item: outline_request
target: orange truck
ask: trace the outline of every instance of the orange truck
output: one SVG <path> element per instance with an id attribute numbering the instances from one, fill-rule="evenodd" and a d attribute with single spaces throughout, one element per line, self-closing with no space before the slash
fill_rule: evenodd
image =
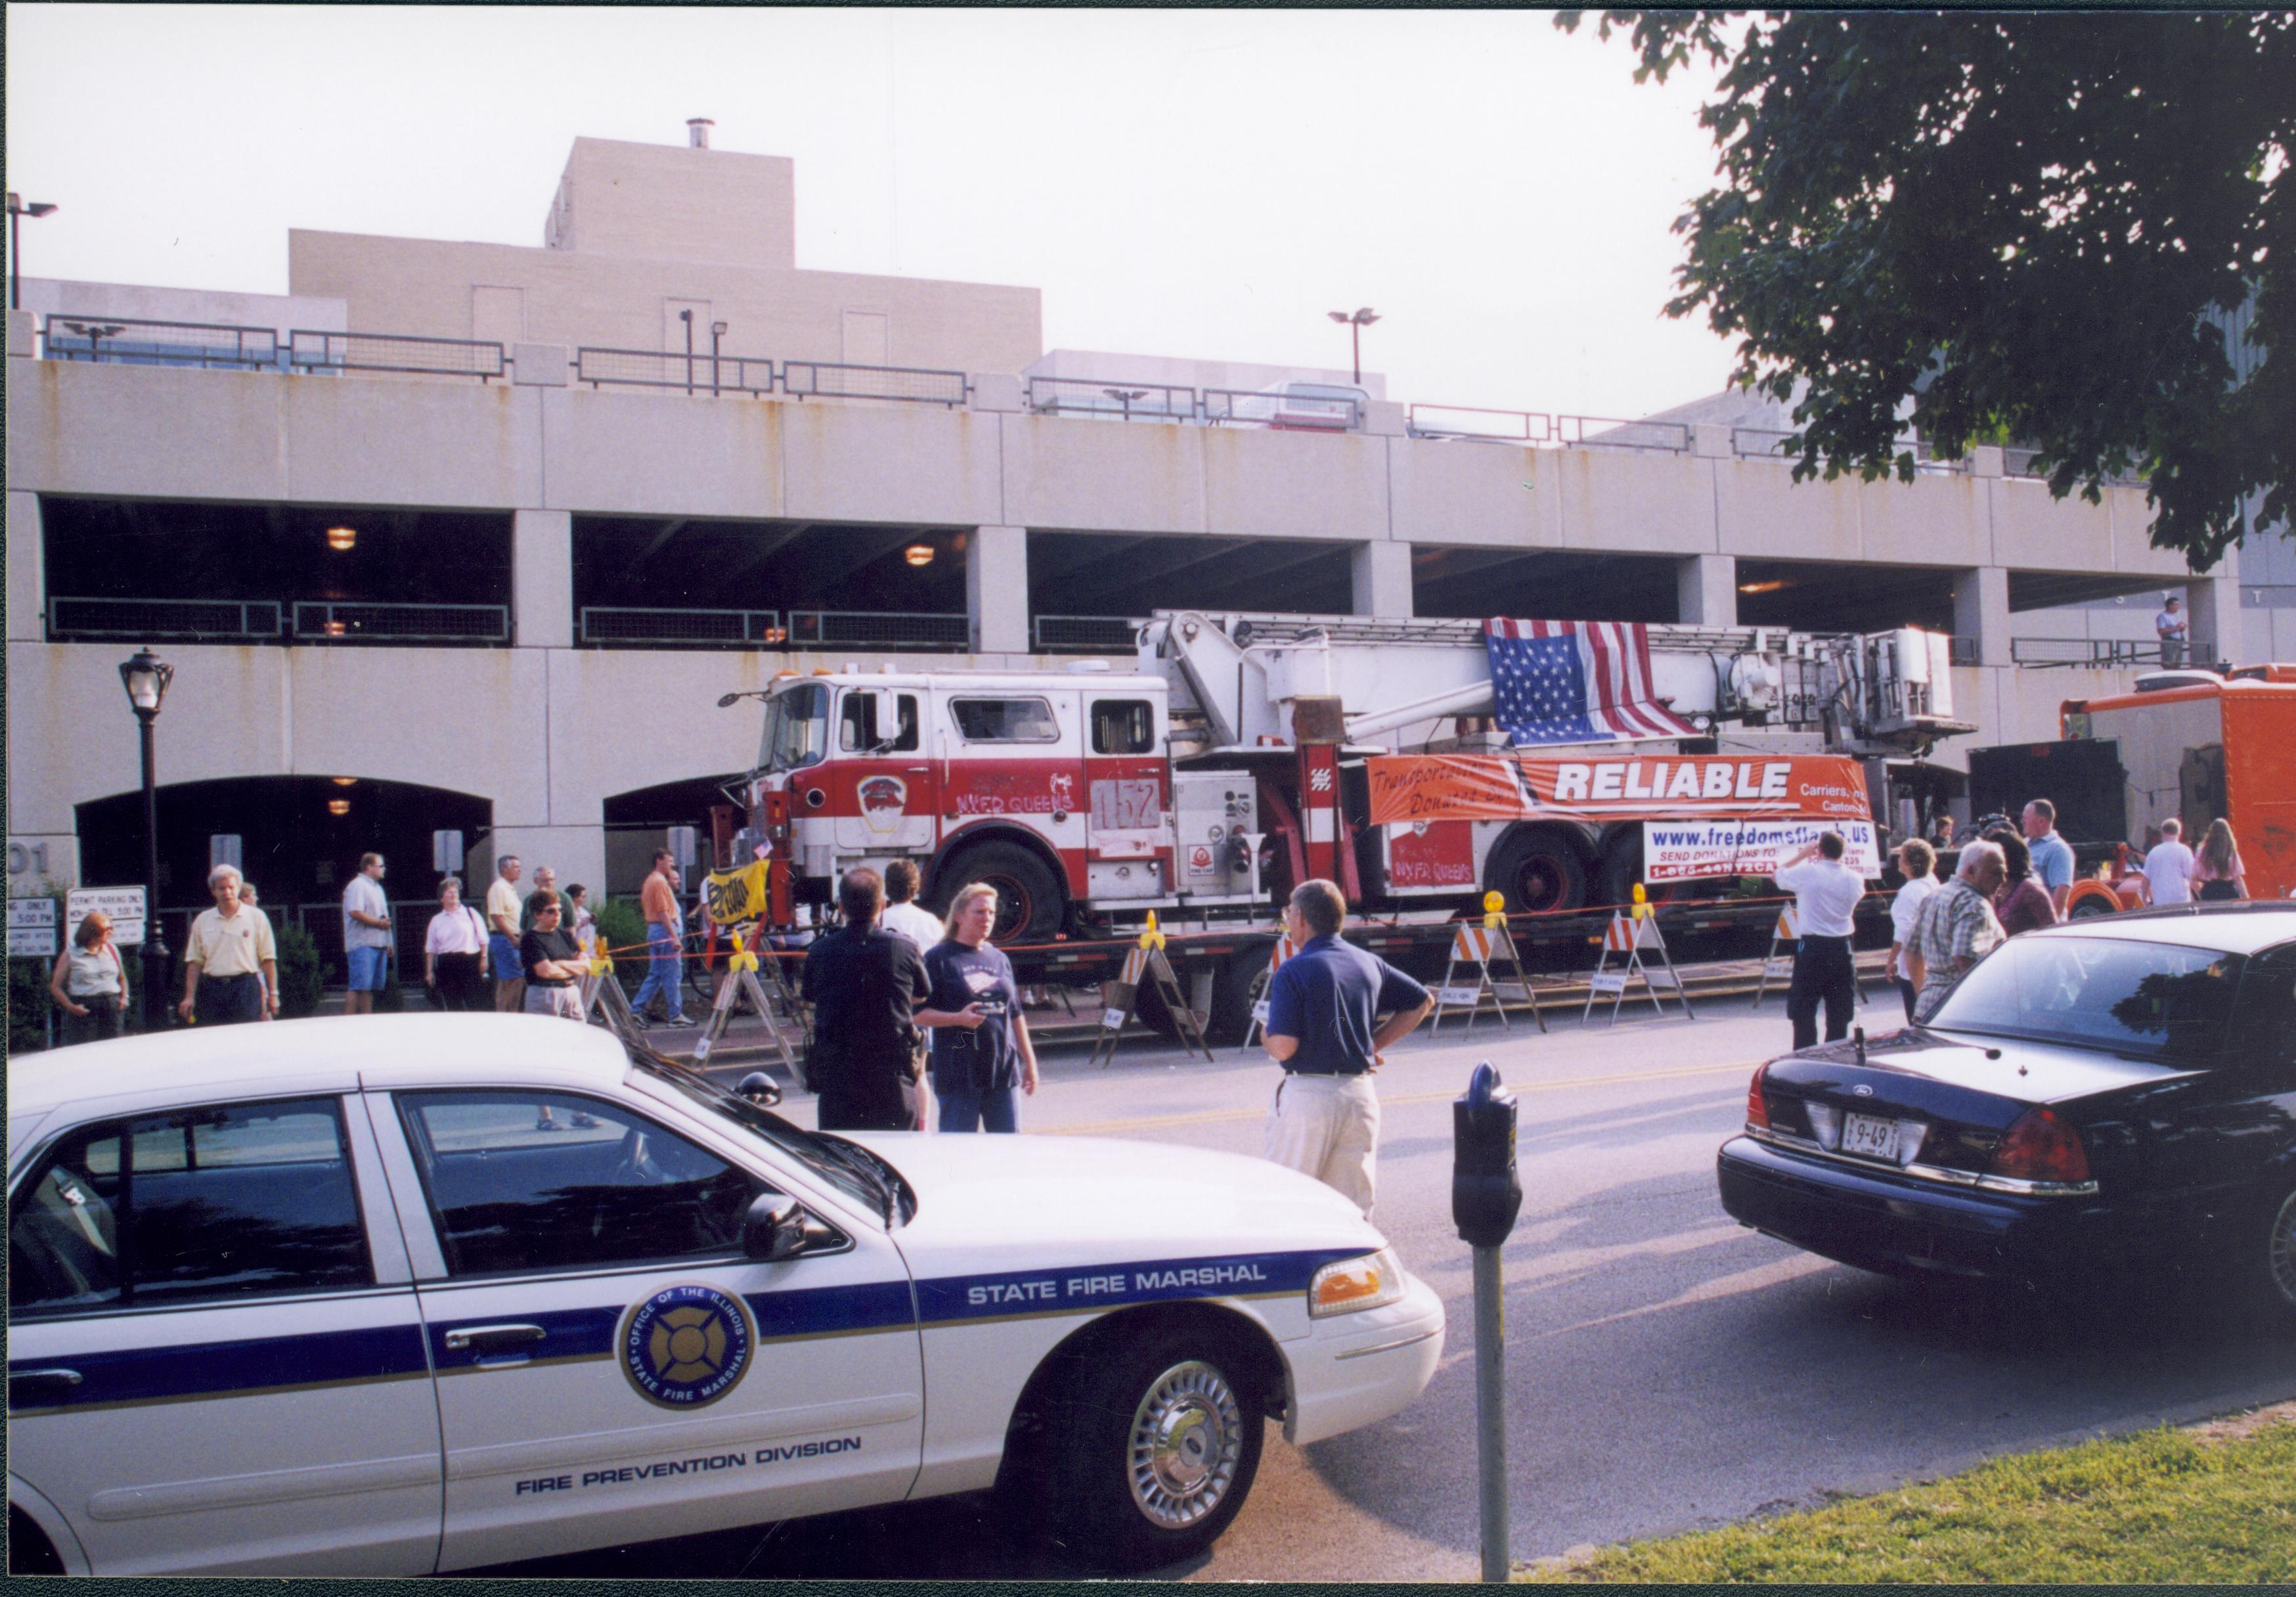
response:
<path id="1" fill-rule="evenodd" d="M 2064 703 L 2061 708 L 2062 737 L 2068 741 L 2117 744 L 2124 824 L 2120 842 L 2133 842 L 2144 828 L 2175 815 L 2182 820 L 2186 842 L 2197 849 L 2210 822 L 2220 817 L 2229 820 L 2241 852 L 2250 897 L 2284 899 L 2296 893 L 2296 664 L 2272 664 L 2238 669 L 2225 677 L 2197 671 L 2165 671 L 2140 680 L 2136 692 Z M 2127 907 L 2141 897 L 2141 890 L 2124 876 L 2119 884 L 2093 877 L 2076 881 L 2068 915 Z"/>

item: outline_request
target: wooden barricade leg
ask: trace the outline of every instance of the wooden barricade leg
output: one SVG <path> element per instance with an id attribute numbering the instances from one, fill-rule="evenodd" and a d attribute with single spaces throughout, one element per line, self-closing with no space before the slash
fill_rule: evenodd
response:
<path id="1" fill-rule="evenodd" d="M 1496 928 L 1492 958 L 1496 960 L 1503 949 L 1505 960 L 1513 968 L 1522 990 L 1522 995 L 1541 1033 L 1546 1033 L 1548 1030 L 1531 977 L 1521 958 L 1508 929 L 1503 926 Z M 1498 999 L 1496 978 L 1491 981 L 1495 1000 Z M 1501 1014 L 1505 1015 L 1501 1002 Z"/>
<path id="2" fill-rule="evenodd" d="M 1436 992 L 1437 1004 L 1429 1026 L 1431 1035 L 1439 1031 L 1447 1008 L 1451 1007 L 1456 971 L 1458 960 L 1458 950 L 1455 941 L 1442 979 Z M 1472 1031 L 1474 1018 L 1474 1006 L 1471 1003 L 1467 1007 L 1468 1017 L 1465 1030 Z M 1479 1002 L 1480 993 L 1479 989 L 1476 996 Z"/>
<path id="3" fill-rule="evenodd" d="M 1133 1019 L 1136 1009 L 1138 988 L 1144 973 L 1147 950 L 1136 948 L 1127 952 L 1121 973 L 1114 984 L 1114 1002 L 1103 1004 L 1101 1025 L 1088 1063 L 1102 1068 L 1112 1063 L 1119 1038 Z"/>
<path id="4" fill-rule="evenodd" d="M 1774 926 L 1773 935 L 1763 960 L 1753 1000 L 1750 1008 L 1759 1009 L 1772 975 L 1781 974 L 1775 969 L 1778 963 L 1778 951 L 1783 941 L 1797 941 L 1790 907 L 1782 907 Z"/>
<path id="5" fill-rule="evenodd" d="M 1161 947 L 1149 950 L 1148 970 L 1185 1044 L 1192 1053 L 1201 1052 L 1208 1062 L 1216 1062 L 1196 1012 L 1185 1001 L 1176 975 Z"/>
<path id="6" fill-rule="evenodd" d="M 1606 934 L 1595 972 L 1590 974 L 1588 992 L 1582 1014 L 1582 1026 L 1591 1017 L 1592 1007 L 1600 992 L 1603 990 L 1602 979 L 1605 973 L 1610 948 L 1610 937 Z M 1622 994 L 1624 990 L 1622 984 L 1617 990 Z M 1613 1020 L 1617 1013 L 1614 1005 Z M 1620 979 L 1623 984 L 1622 974 Z"/>
<path id="7" fill-rule="evenodd" d="M 586 1022 L 594 1017 L 623 1041 L 644 1046 L 643 1032 L 619 984 L 611 971 L 582 977 L 582 1006 Z"/>
<path id="8" fill-rule="evenodd" d="M 1268 992 L 1272 983 L 1272 969 L 1264 969 L 1256 975 L 1247 995 L 1249 1018 L 1243 1043 L 1247 1049 L 1253 1045 L 1264 1031 Z"/>

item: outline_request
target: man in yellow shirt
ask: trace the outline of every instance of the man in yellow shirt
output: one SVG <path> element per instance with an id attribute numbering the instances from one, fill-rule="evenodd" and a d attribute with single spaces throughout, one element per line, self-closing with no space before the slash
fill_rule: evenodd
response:
<path id="1" fill-rule="evenodd" d="M 495 1008 L 501 1013 L 522 1013 L 526 984 L 520 953 L 522 902 L 515 885 L 522 873 L 522 864 L 516 855 L 504 855 L 498 863 L 498 877 L 489 886 L 486 899 L 486 917 L 489 932 L 489 959 L 495 982 Z"/>
<path id="2" fill-rule="evenodd" d="M 213 1025 L 275 1019 L 278 1013 L 276 951 L 273 930 L 264 911 L 240 900 L 241 873 L 225 863 L 211 869 L 208 883 L 217 908 L 202 912 L 191 925 L 184 958 L 184 990 L 178 1011 L 185 1021 Z"/>

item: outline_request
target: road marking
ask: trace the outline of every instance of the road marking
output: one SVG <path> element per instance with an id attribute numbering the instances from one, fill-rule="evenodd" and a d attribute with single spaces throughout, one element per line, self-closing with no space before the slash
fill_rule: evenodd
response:
<path id="1" fill-rule="evenodd" d="M 1099 1135 L 1124 1132 L 1265 1119 L 1265 1107 L 1223 1110 L 1084 1123 L 1070 1125 L 1030 1129 L 1033 1135 Z M 1518 1084 L 1510 1089 L 1519 1094 L 1744 1072 L 1763 1061 L 1752 1059 L 1727 1064 L 1610 1075 L 1573 1077 Z M 1382 1107 L 1452 1100 L 1461 1095 L 1458 1091 L 1447 1090 L 1381 1097 Z"/>

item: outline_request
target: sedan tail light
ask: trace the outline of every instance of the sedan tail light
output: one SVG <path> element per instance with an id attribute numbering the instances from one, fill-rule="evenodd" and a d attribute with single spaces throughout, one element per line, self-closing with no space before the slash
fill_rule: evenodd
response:
<path id="1" fill-rule="evenodd" d="M 1763 1093 L 1763 1084 L 1768 1066 L 1766 1063 L 1757 1068 L 1750 1083 L 1747 1098 L 1745 1118 L 1746 1130 L 1770 1130 L 1770 1121 Z"/>
<path id="2" fill-rule="evenodd" d="M 1991 1157 L 1990 1174 L 2026 1181 L 2073 1183 L 2088 1181 L 2091 1173 L 2079 1132 L 2046 1107 L 2035 1107 L 2012 1124 Z"/>

